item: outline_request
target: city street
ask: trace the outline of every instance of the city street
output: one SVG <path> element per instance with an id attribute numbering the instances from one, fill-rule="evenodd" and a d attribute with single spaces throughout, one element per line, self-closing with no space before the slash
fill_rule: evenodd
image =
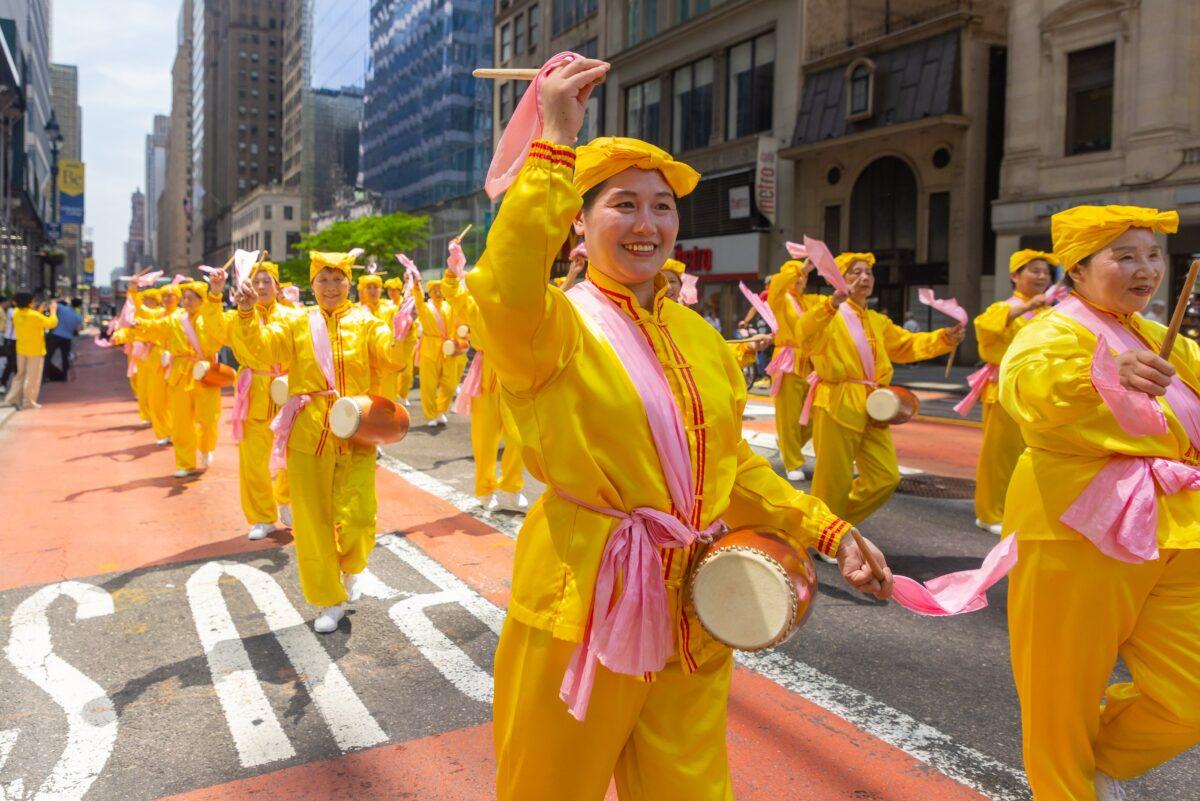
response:
<path id="1" fill-rule="evenodd" d="M 199 479 L 173 480 L 171 456 L 139 425 L 119 351 L 101 351 L 83 346 L 74 383 L 47 385 L 42 411 L 10 415 L 0 432 L 0 489 L 6 520 L 0 550 L 0 798 L 387 799 L 485 799 L 491 797 L 490 667 L 507 598 L 518 517 L 484 513 L 471 495 L 468 429 L 460 419 L 433 433 L 419 426 L 379 462 L 379 543 L 370 560 L 367 594 L 332 636 L 314 635 L 297 583 L 288 533 L 248 543 L 237 503 L 236 454 L 224 420 L 216 465 Z M 738 799 L 870 799 L 908 801 L 1029 798 L 1019 767 L 1017 710 L 1008 666 L 1003 583 L 983 612 L 950 620 L 924 619 L 853 594 L 822 563 L 819 607 L 801 634 L 775 651 L 739 657 L 730 705 L 730 754 Z M 900 572 L 919 578 L 966 567 L 987 551 L 991 538 L 970 526 L 969 481 L 977 428 L 918 421 L 897 431 L 906 490 L 865 526 Z M 1133 784 L 1131 799 L 1191 800 L 1200 757 L 1193 752 Z M 746 433 L 762 448 L 772 444 L 771 406 L 755 397 Z"/>

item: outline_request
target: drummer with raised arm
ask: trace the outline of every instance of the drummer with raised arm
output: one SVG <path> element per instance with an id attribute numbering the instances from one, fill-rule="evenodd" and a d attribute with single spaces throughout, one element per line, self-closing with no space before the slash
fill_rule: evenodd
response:
<path id="1" fill-rule="evenodd" d="M 916 362 L 950 352 L 965 334 L 962 324 L 932 332 L 910 333 L 879 312 L 867 309 L 867 300 L 874 289 L 873 253 L 841 253 L 835 262 L 852 290 L 848 297 L 841 291 L 825 297 L 805 311 L 801 324 L 801 349 L 811 357 L 814 373 L 801 422 L 812 419 L 816 464 L 811 491 L 835 513 L 857 526 L 885 503 L 899 484 L 898 462 L 889 427 L 870 420 L 867 411 L 867 395 L 873 390 L 891 384 L 894 363 Z"/>
<path id="2" fill-rule="evenodd" d="M 310 283 L 318 304 L 292 316 L 263 324 L 256 313 L 257 295 L 248 280 L 237 291 L 239 339 L 243 347 L 264 363 L 277 364 L 288 372 L 290 395 L 274 424 L 273 467 L 286 465 L 292 498 L 293 531 L 301 585 L 307 602 L 321 608 L 313 626 L 320 633 L 334 632 L 345 613 L 344 602 L 357 600 L 356 576 L 365 569 L 376 531 L 375 447 L 359 445 L 333 435 L 329 427 L 329 409 L 339 397 L 365 395 L 370 386 L 372 364 L 398 370 L 412 355 L 412 339 L 396 340 L 390 327 L 349 300 L 351 272 L 357 253 L 327 253 L 310 251 Z"/>
<path id="3" fill-rule="evenodd" d="M 1179 214 L 1129 206 L 1080 206 L 1051 217 L 1054 252 L 1066 269 L 1073 294 L 1020 330 L 1005 354 L 1000 373 L 1000 403 L 1018 424 L 1027 445 L 1011 478 L 1003 528 L 1018 538 L 1019 558 L 1009 577 L 1008 616 L 1014 678 L 1021 705 L 1024 763 L 1035 800 L 1111 801 L 1126 798 L 1118 782 L 1136 777 L 1200 743 L 1200 396 L 1200 346 L 1180 335 L 1165 360 L 1159 356 L 1168 329 L 1139 316 L 1166 275 L 1167 263 L 1157 235 L 1176 232 Z M 1118 657 L 1133 679 L 1109 685 Z"/>
<path id="4" fill-rule="evenodd" d="M 531 508 L 517 540 L 511 598 L 495 661 L 494 727 L 498 801 L 601 799 L 614 777 L 619 798 L 726 801 L 732 797 L 726 753 L 726 711 L 733 652 L 702 629 L 685 591 L 689 570 L 703 554 L 705 539 L 746 524 L 778 527 L 792 547 L 837 554 L 850 584 L 884 598 L 891 592 L 890 573 L 880 585 L 865 568 L 848 523 L 780 477 L 741 438 L 746 384 L 723 337 L 693 310 L 667 300 L 662 265 L 673 249 L 679 225 L 677 200 L 695 189 L 700 174 L 657 147 L 635 139 L 601 138 L 574 149 L 591 90 L 607 75 L 607 63 L 581 57 L 534 83 L 522 102 L 542 104 L 546 129 L 529 147 L 523 166 L 493 162 L 487 188 L 492 197 L 507 189 L 480 261 L 466 278 L 477 307 L 471 332 L 487 353 L 520 431 L 527 466 L 548 488 Z M 588 241 L 588 279 L 565 294 L 549 282 L 550 269 L 572 226 Z"/>

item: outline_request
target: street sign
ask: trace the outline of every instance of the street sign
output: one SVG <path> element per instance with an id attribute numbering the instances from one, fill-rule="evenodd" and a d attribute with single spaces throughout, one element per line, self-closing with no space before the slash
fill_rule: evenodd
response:
<path id="1" fill-rule="evenodd" d="M 61 238 L 62 232 L 61 222 L 47 222 L 45 225 L 45 235 L 47 239 L 53 240 L 57 240 Z"/>

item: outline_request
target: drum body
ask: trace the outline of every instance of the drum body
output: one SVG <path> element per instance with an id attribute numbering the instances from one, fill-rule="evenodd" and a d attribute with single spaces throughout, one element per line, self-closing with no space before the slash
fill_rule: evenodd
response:
<path id="1" fill-rule="evenodd" d="M 690 577 L 690 594 L 701 624 L 711 636 L 732 648 L 748 651 L 758 651 L 773 647 L 787 640 L 801 627 L 811 613 L 817 587 L 816 573 L 809 555 L 792 547 L 777 530 L 766 527 L 732 530 L 709 547 Z"/>
<path id="2" fill-rule="evenodd" d="M 330 430 L 334 435 L 364 447 L 371 447 L 398 442 L 407 434 L 409 427 L 409 415 L 405 409 L 391 400 L 379 396 L 362 395 L 338 398 L 330 408 L 329 417 Z"/>
<path id="3" fill-rule="evenodd" d="M 230 366 L 217 362 L 210 362 L 206 360 L 198 360 L 194 365 L 192 373 L 193 379 L 209 386 L 220 388 L 232 386 L 236 380 L 236 373 Z"/>
<path id="4" fill-rule="evenodd" d="M 919 412 L 920 404 L 919 399 L 909 390 L 903 387 L 893 386 L 876 389 L 867 396 L 866 409 L 869 418 L 874 422 L 881 425 L 898 425 L 908 422 Z"/>
<path id="5" fill-rule="evenodd" d="M 273 378 L 270 384 L 269 393 L 271 401 L 277 406 L 282 406 L 286 404 L 290 393 L 288 379 L 286 375 L 280 375 Z"/>
<path id="6" fill-rule="evenodd" d="M 444 356 L 449 357 L 453 356 L 457 351 L 457 345 L 454 339 L 447 339 L 443 341 L 442 350 Z"/>

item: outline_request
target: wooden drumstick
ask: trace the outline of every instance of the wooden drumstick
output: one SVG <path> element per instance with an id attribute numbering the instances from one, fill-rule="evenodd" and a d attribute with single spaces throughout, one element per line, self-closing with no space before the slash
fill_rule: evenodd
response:
<path id="1" fill-rule="evenodd" d="M 1173 349 L 1174 343 L 1182 324 L 1188 301 L 1192 293 L 1200 267 L 1200 258 L 1192 261 L 1182 290 L 1177 300 L 1167 333 L 1159 352 L 1160 358 L 1168 359 Z"/>
<path id="2" fill-rule="evenodd" d="M 958 343 L 956 343 L 950 353 L 945 371 L 945 375 L 944 377 L 948 379 L 950 376 L 952 367 L 953 367 L 958 347 Z"/>
<path id="3" fill-rule="evenodd" d="M 484 79 L 505 80 L 516 80 L 533 81 L 541 70 L 537 68 L 478 68 L 472 71 L 473 77 Z"/>
<path id="4" fill-rule="evenodd" d="M 872 556 L 864 540 L 859 533 L 856 528 L 851 528 L 850 532 L 874 578 L 879 581 L 881 585 L 885 583 L 886 577 Z"/>
<path id="5" fill-rule="evenodd" d="M 473 226 L 473 223 L 468 223 L 461 233 L 455 237 L 455 241 L 461 243 L 463 239 Z"/>

